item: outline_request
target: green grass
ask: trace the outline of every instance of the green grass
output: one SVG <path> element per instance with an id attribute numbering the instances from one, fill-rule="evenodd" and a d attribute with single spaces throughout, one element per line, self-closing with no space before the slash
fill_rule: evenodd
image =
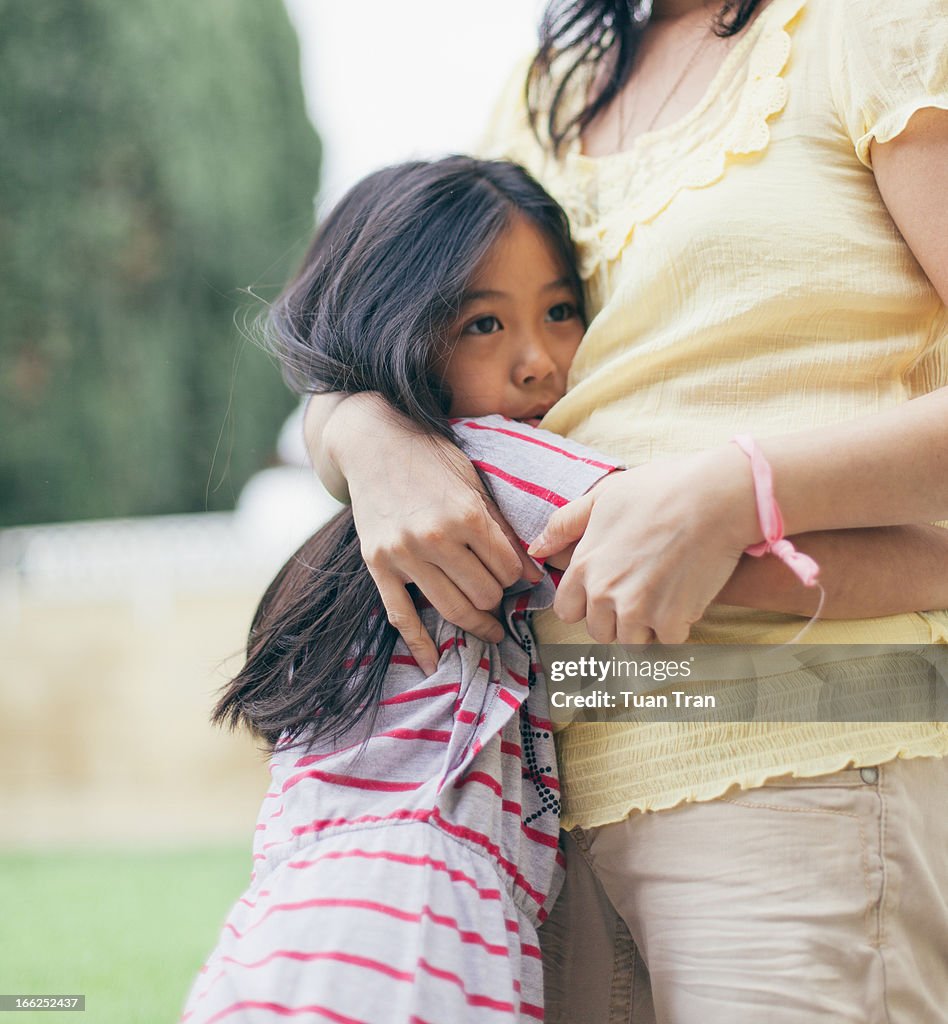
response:
<path id="1" fill-rule="evenodd" d="M 156 853 L 116 852 L 8 853 L 0 855 L 0 994 L 85 994 L 86 1012 L 18 1012 L 2 1018 L 12 1024 L 174 1024 L 192 980 L 214 944 L 226 911 L 247 884 L 252 863 L 248 848 Z"/>

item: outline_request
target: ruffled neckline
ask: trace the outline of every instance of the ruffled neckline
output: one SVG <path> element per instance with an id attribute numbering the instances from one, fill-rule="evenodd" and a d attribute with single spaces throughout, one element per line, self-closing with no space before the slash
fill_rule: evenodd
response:
<path id="1" fill-rule="evenodd" d="M 770 120 L 785 108 L 789 91 L 782 76 L 792 51 L 790 26 L 807 0 L 772 0 L 725 58 L 699 102 L 674 123 L 636 136 L 626 151 L 602 156 L 583 155 L 579 139 L 574 141 L 560 160 L 546 159 L 542 178 L 567 210 L 579 250 L 581 275 L 588 279 L 601 263 L 614 261 L 628 243 L 636 227 L 655 219 L 683 190 L 709 187 L 723 178 L 731 159 L 761 154 L 770 144 Z M 577 83 L 576 101 L 588 83 Z"/>

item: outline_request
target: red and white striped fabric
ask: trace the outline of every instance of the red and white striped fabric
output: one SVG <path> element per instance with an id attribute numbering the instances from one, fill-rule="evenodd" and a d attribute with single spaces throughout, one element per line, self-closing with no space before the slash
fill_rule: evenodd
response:
<path id="1" fill-rule="evenodd" d="M 192 988 L 181 1022 L 201 1024 L 298 1020 L 372 1024 L 541 1021 L 542 973 L 536 930 L 560 888 L 559 789 L 547 696 L 529 628 L 530 611 L 551 605 L 554 585 L 546 577 L 536 587 L 514 587 L 504 600 L 508 634 L 499 645 L 486 644 L 444 621 L 430 607 L 421 614 L 441 647 L 439 670 L 427 679 L 401 644 L 394 652 L 377 715 L 368 730 L 331 744 L 275 750 L 271 762 L 272 782 L 257 823 L 251 886 L 230 912 L 216 948 Z M 555 508 L 580 495 L 616 466 L 609 459 L 541 430 L 494 416 L 454 423 L 459 442 L 487 480 L 502 511 L 525 543 L 538 534 Z"/>

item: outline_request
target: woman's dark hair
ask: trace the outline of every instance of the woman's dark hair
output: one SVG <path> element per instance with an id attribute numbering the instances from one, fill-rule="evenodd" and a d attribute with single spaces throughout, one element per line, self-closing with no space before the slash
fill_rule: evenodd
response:
<path id="1" fill-rule="evenodd" d="M 527 105 L 534 131 L 539 134 L 540 117 L 545 119 L 544 128 L 555 152 L 559 152 L 565 142 L 579 135 L 616 96 L 630 75 L 642 36 L 648 24 L 648 17 L 636 18 L 636 12 L 642 5 L 634 0 L 550 0 L 541 22 L 539 48 L 529 68 L 526 84 Z M 738 34 L 747 24 L 763 0 L 723 0 L 715 21 L 715 34 L 726 37 Z M 570 84 L 577 72 L 595 65 L 606 70 L 580 110 L 574 113 L 565 113 L 564 104 Z"/>
<path id="2" fill-rule="evenodd" d="M 279 360 L 289 383 L 302 393 L 375 391 L 414 423 L 420 434 L 452 439 L 448 417 L 450 395 L 433 370 L 450 349 L 449 328 L 460 314 L 464 293 L 480 264 L 516 215 L 527 218 L 545 237 L 570 278 L 582 316 L 582 293 L 566 216 L 556 202 L 517 164 L 456 156 L 433 162 L 411 162 L 378 171 L 354 186 L 322 223 L 298 273 L 270 308 L 265 325 L 268 344 Z M 339 736 L 375 710 L 397 635 L 386 619 L 376 587 L 364 563 L 350 510 L 345 510 L 303 544 L 281 570 L 260 602 L 251 628 L 245 666 L 225 690 L 213 712 L 213 721 L 235 727 L 242 722 L 272 745 L 282 734 L 292 740 Z"/>

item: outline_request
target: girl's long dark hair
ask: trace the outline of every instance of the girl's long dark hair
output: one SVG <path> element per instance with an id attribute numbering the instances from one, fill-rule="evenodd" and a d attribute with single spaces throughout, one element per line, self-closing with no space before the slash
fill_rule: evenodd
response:
<path id="1" fill-rule="evenodd" d="M 538 131 L 541 121 L 555 153 L 559 151 L 564 143 L 578 136 L 617 95 L 631 73 L 642 36 L 649 20 L 636 20 L 635 12 L 639 5 L 635 0 L 550 0 L 541 22 L 539 47 L 528 72 L 526 87 L 527 104 L 534 131 Z M 747 25 L 762 0 L 723 0 L 715 22 L 715 33 L 722 37 L 736 35 Z M 570 84 L 577 72 L 594 65 L 605 72 L 581 109 L 566 115 L 564 105 Z"/>
<path id="2" fill-rule="evenodd" d="M 341 200 L 319 229 L 299 272 L 268 311 L 266 334 L 291 386 L 304 393 L 377 391 L 426 436 L 452 438 L 447 415 L 451 397 L 432 369 L 447 352 L 449 328 L 460 313 L 464 293 L 480 264 L 516 214 L 528 218 L 547 240 L 571 280 L 581 315 L 582 297 L 566 216 L 558 205 L 523 169 L 513 163 L 452 157 L 436 162 L 411 162 L 382 170 L 361 181 Z M 365 565 L 350 510 L 345 510 L 303 544 L 271 583 L 258 608 L 250 632 L 245 666 L 223 693 L 213 712 L 213 721 L 235 727 L 243 722 L 272 746 L 281 735 L 290 741 L 342 735 L 375 710 L 397 635 L 385 617 L 376 587 Z"/>

